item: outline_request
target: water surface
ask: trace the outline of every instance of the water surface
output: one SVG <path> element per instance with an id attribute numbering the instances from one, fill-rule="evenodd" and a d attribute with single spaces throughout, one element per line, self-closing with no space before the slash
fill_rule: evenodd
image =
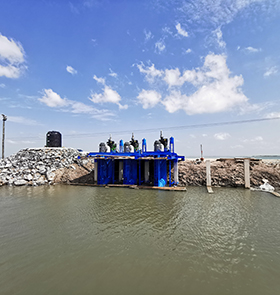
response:
<path id="1" fill-rule="evenodd" d="M 57 185 L 38 187 L 0 187 L 0 294 L 119 294 L 123 295 L 190 294 L 280 294 L 280 274 L 280 199 L 263 192 L 253 192 L 242 189 L 216 189 L 214 194 L 208 195 L 205 188 L 188 188 L 186 192 L 177 192 L 115 188 L 79 187 Z"/>

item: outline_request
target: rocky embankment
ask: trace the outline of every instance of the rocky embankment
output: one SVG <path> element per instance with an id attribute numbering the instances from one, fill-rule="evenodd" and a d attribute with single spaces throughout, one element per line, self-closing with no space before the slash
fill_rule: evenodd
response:
<path id="1" fill-rule="evenodd" d="M 211 182 L 212 186 L 231 187 L 244 187 L 244 165 L 242 160 L 233 160 L 219 161 L 211 161 Z M 280 188 L 280 161 L 269 162 L 261 161 L 250 161 L 250 181 L 252 187 L 258 187 L 263 184 L 263 179 L 267 179 L 270 185 L 276 188 Z M 179 163 L 179 181 L 181 186 L 186 186 L 190 185 L 195 186 L 206 186 L 206 166 L 205 162 L 197 163 L 194 161 L 184 161 Z"/>
<path id="2" fill-rule="evenodd" d="M 93 184 L 93 175 L 94 163 L 93 159 L 87 158 L 78 159 L 81 154 L 78 150 L 70 148 L 40 148 L 38 149 L 24 149 L 15 154 L 0 161 L 0 185 L 13 185 L 17 186 L 24 185 L 38 186 L 39 185 L 61 183 L 80 183 Z M 212 186 L 233 187 L 244 187 L 244 165 L 242 160 L 231 160 L 222 161 L 211 161 L 211 174 Z M 269 184 L 276 188 L 280 189 L 280 161 L 269 162 L 261 161 L 250 161 L 250 178 L 252 187 L 258 187 L 263 183 L 263 179 L 267 179 Z M 179 186 L 206 186 L 206 166 L 205 162 L 198 163 L 194 161 L 187 160 L 179 163 Z"/>
<path id="3" fill-rule="evenodd" d="M 70 148 L 43 148 L 39 149 L 25 149 L 21 150 L 16 154 L 1 160 L 0 161 L 0 185 L 16 185 L 14 186 L 29 185 L 34 186 L 47 184 L 51 184 L 78 180 L 85 178 L 84 181 L 90 181 L 92 177 L 91 171 L 93 167 L 91 160 L 79 160 L 78 157 L 80 154 L 78 150 Z"/>

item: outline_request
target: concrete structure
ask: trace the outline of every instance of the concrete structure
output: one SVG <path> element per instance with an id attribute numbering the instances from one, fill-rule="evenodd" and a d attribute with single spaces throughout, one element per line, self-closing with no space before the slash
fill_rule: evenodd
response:
<path id="1" fill-rule="evenodd" d="M 249 159 L 245 159 L 244 162 L 244 174 L 245 184 L 245 188 L 250 188 L 250 163 Z"/>

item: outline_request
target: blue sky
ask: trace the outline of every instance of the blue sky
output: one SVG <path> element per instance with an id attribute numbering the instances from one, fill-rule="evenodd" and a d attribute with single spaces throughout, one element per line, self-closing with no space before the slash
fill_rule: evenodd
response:
<path id="1" fill-rule="evenodd" d="M 175 136 L 176 152 L 188 157 L 199 156 L 200 144 L 203 144 L 205 156 L 240 156 L 260 154 L 280 154 L 279 119 L 245 124 L 177 129 L 168 129 L 168 127 L 206 124 L 221 122 L 280 117 L 279 82 L 280 50 L 280 2 L 272 0 L 238 0 L 224 1 L 198 0 L 194 1 L 178 0 L 122 0 L 30 1 L 2 0 L 0 4 L 0 112 L 8 116 L 6 127 L 6 155 L 17 152 L 20 148 L 45 146 L 45 133 L 53 129 L 63 133 L 63 145 L 91 151 L 97 150 L 99 142 L 106 141 L 111 132 L 114 141 L 128 141 L 133 131 L 139 142 L 144 136 L 148 142 L 148 149 L 152 149 L 154 140 L 158 138 L 161 129 L 166 137 Z"/>

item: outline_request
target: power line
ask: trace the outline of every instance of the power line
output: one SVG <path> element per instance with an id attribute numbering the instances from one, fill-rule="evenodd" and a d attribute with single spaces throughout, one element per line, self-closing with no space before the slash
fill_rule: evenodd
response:
<path id="1" fill-rule="evenodd" d="M 133 133 L 142 132 L 148 133 L 157 132 L 160 130 L 168 131 L 173 130 L 191 129 L 208 127 L 223 126 L 229 125 L 244 124 L 257 122 L 277 120 L 280 119 L 280 117 L 275 117 L 277 118 L 264 118 L 245 120 L 230 121 L 210 123 L 197 124 L 166 127 L 149 128 L 143 129 L 134 129 L 118 131 L 108 131 L 88 133 L 65 134 L 63 134 L 64 139 L 65 138 L 73 138 L 90 137 L 94 137 L 108 133 L 116 135 L 119 134 L 129 134 Z M 20 139 L 24 140 L 33 139 L 41 139 L 44 137 L 36 136 L 38 137 L 33 136 L 31 137 L 19 137 L 7 138 L 10 140 Z"/>

